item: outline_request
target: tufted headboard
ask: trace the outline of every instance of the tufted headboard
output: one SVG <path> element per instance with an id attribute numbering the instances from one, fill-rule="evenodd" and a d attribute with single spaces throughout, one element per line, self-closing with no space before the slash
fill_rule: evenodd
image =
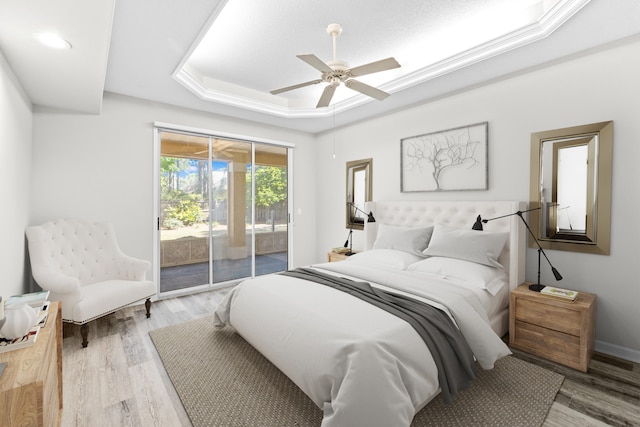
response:
<path id="1" fill-rule="evenodd" d="M 365 222 L 365 233 L 364 250 L 370 250 L 377 235 L 377 225 L 381 223 L 398 226 L 413 227 L 421 227 L 433 225 L 437 223 L 458 228 L 471 229 L 478 215 L 485 219 L 489 219 L 514 213 L 526 209 L 526 203 L 515 201 L 374 201 L 365 203 L 365 212 L 372 212 L 377 222 L 372 223 Z M 510 236 L 500 256 L 499 260 L 508 273 L 510 289 L 514 289 L 524 281 L 525 271 L 526 229 L 517 214 L 483 224 L 484 230 L 492 232 L 508 232 Z"/>

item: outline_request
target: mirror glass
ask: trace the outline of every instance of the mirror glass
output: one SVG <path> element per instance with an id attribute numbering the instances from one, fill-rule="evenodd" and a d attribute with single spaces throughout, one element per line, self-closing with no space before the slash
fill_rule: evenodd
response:
<path id="1" fill-rule="evenodd" d="M 347 185 L 346 192 L 346 228 L 363 229 L 367 216 L 364 212 L 364 203 L 372 200 L 372 159 L 364 159 L 360 160 L 347 162 L 346 171 L 346 181 Z"/>
<path id="2" fill-rule="evenodd" d="M 597 179 L 597 161 L 594 157 L 598 139 L 598 135 L 590 135 L 586 137 L 570 138 L 563 138 L 543 141 L 541 154 L 542 160 L 541 201 L 544 208 L 542 220 L 544 226 L 541 230 L 541 238 L 591 241 L 595 240 L 593 224 L 597 222 L 597 211 L 589 208 L 593 206 L 593 201 L 597 199 L 597 187 L 592 184 L 593 179 Z"/>
<path id="3" fill-rule="evenodd" d="M 531 195 L 531 208 L 536 210 L 530 212 L 530 225 L 543 248 L 604 254 L 609 254 L 611 178 L 612 121 L 596 124 L 536 133 L 532 134 Z M 530 247 L 537 247 L 534 242 L 530 241 Z"/>

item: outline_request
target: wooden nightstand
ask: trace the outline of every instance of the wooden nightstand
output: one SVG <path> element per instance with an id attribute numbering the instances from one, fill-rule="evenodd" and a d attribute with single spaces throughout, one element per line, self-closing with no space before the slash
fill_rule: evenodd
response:
<path id="1" fill-rule="evenodd" d="M 596 295 L 580 291 L 575 301 L 570 301 L 555 297 L 543 295 L 528 289 L 529 284 L 525 283 L 510 293 L 510 310 L 509 343 L 513 347 L 581 371 L 586 372 L 593 352 L 595 329 Z"/>
<path id="2" fill-rule="evenodd" d="M 344 253 L 337 253 L 333 251 L 329 251 L 327 255 L 328 262 L 334 262 L 343 261 L 347 259 L 348 257 L 349 256 Z"/>

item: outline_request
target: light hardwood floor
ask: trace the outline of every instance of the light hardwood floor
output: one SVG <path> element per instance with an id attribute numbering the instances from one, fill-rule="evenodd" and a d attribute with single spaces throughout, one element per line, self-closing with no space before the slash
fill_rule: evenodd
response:
<path id="1" fill-rule="evenodd" d="M 82 349 L 79 328 L 72 325 L 65 325 L 63 345 L 63 368 L 64 402 L 62 426 L 118 427 L 123 426 L 192 426 L 168 378 L 148 333 L 148 331 L 210 315 L 225 291 L 216 291 L 153 302 L 151 319 L 146 319 L 143 305 L 128 308 L 90 323 L 88 348 Z M 586 374 L 518 352 L 513 352 L 518 357 L 559 372 L 566 378 L 543 426 L 640 426 L 640 365 L 600 355 L 594 357 Z M 176 337 L 176 345 L 180 345 L 180 337 Z"/>
<path id="2" fill-rule="evenodd" d="M 144 305 L 129 307 L 90 323 L 88 348 L 82 348 L 79 326 L 64 324 L 63 355 L 63 407 L 62 426 L 95 427 L 106 427 L 143 426 L 192 427 L 188 417 L 164 369 L 161 361 L 149 336 L 149 331 L 206 316 L 211 316 L 212 309 L 224 295 L 219 291 L 157 301 L 152 304 L 150 318 L 146 319 Z M 176 337 L 176 345 L 180 344 L 180 337 Z"/>

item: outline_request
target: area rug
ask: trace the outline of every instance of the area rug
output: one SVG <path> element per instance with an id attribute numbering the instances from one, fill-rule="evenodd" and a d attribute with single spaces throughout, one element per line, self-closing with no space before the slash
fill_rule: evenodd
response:
<path id="1" fill-rule="evenodd" d="M 223 426 L 227 427 L 320 426 L 323 413 L 299 388 L 231 328 L 214 329 L 211 317 L 196 320 L 152 331 L 150 335 L 172 382 L 194 427 Z M 417 414 L 411 426 L 541 426 L 564 379 L 561 375 L 513 357 L 509 356 L 499 360 L 494 369 L 487 371 L 479 370 L 479 376 L 470 388 L 460 393 L 453 404 L 447 405 L 439 395 Z"/>

